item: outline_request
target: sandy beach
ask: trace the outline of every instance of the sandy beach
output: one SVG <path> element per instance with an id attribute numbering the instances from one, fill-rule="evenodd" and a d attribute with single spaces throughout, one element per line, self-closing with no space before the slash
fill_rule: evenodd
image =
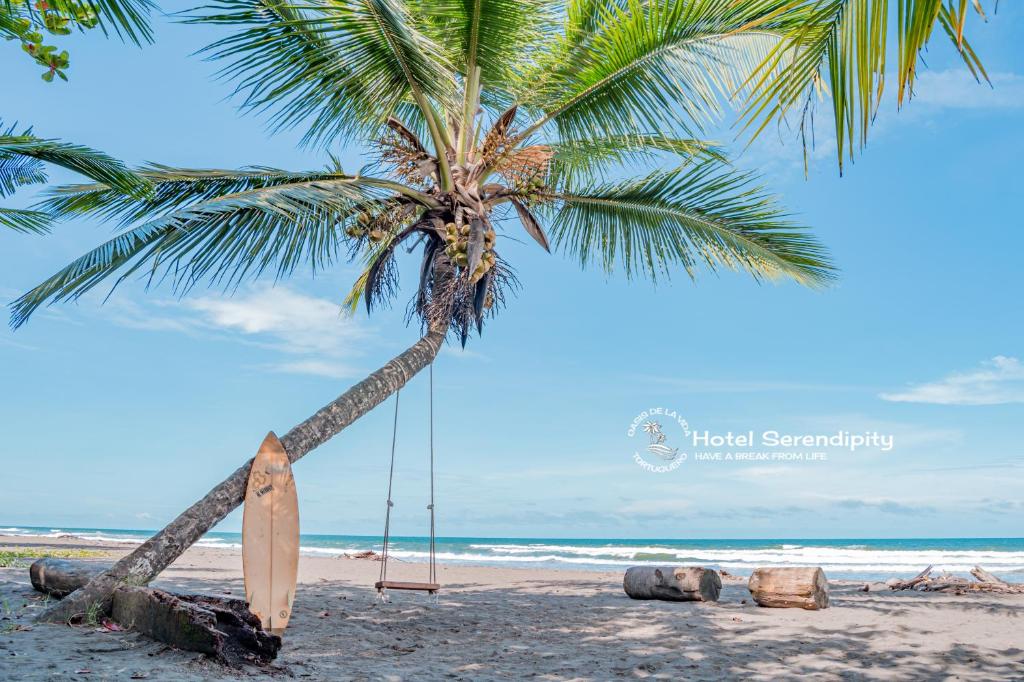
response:
<path id="1" fill-rule="evenodd" d="M 0 594 L 4 620 L 0 621 L 0 680 L 53 680 L 76 679 L 233 680 L 262 675 L 314 680 L 407 679 L 521 679 L 568 680 L 628 678 L 671 679 L 773 679 L 803 676 L 818 679 L 1024 679 L 1024 595 L 956 595 L 859 591 L 860 583 L 833 583 L 833 607 L 822 611 L 760 608 L 752 604 L 743 579 L 726 579 L 719 603 L 676 603 L 632 601 L 621 591 L 621 573 L 455 566 L 439 568 L 444 588 L 436 605 L 420 594 L 396 593 L 391 604 L 377 605 L 372 585 L 380 568 L 374 560 L 302 557 L 294 613 L 279 657 L 272 669 L 230 671 L 194 653 L 179 652 L 135 634 L 94 628 L 32 624 L 44 600 L 32 590 L 25 567 L 0 569 Z M 241 555 L 232 550 L 192 547 L 153 585 L 170 590 L 242 597 Z M 0 537 L 0 546 L 99 549 L 116 558 L 131 546 L 66 538 Z M 395 579 L 421 579 L 425 565 L 397 562 L 388 570 Z"/>

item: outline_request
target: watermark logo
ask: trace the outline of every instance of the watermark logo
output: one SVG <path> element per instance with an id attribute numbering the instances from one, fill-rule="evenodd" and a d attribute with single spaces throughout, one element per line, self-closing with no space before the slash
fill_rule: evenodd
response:
<path id="1" fill-rule="evenodd" d="M 634 417 L 627 430 L 627 436 L 638 444 L 647 441 L 643 449 L 634 450 L 633 459 L 641 468 L 654 473 L 667 473 L 675 470 L 688 460 L 697 465 L 714 462 L 737 463 L 811 463 L 828 461 L 830 451 L 857 453 L 863 450 L 873 450 L 883 453 L 891 452 L 895 446 L 894 435 L 873 431 L 856 432 L 842 429 L 827 433 L 787 433 L 775 429 L 719 432 L 704 430 L 691 430 L 688 423 L 676 410 L 662 407 L 654 407 L 643 411 Z"/>
<path id="2" fill-rule="evenodd" d="M 691 437 L 688 423 L 674 410 L 661 407 L 654 407 L 639 413 L 632 421 L 627 431 L 627 436 L 632 439 L 646 436 L 648 441 L 642 456 L 639 450 L 634 452 L 634 461 L 645 470 L 657 473 L 665 473 L 675 470 L 688 458 L 688 454 L 675 444 L 683 444 Z"/>

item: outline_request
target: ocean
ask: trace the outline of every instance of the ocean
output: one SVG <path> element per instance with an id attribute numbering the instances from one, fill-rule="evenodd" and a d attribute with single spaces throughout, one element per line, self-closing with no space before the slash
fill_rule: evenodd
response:
<path id="1" fill-rule="evenodd" d="M 684 540 L 662 539 L 580 539 L 445 537 L 437 539 L 437 558 L 441 563 L 615 571 L 643 563 L 701 565 L 745 576 L 759 566 L 821 566 L 830 578 L 841 580 L 882 580 L 895 576 L 912 576 L 927 566 L 964 575 L 977 564 L 1009 582 L 1024 582 L 1024 538 L 866 539 L 704 539 Z M 33 537 L 73 536 L 84 539 L 140 544 L 154 531 L 88 528 L 0 527 L 0 534 Z M 315 556 L 337 556 L 369 549 L 380 551 L 381 537 L 303 534 L 300 543 L 303 554 Z M 410 562 L 425 561 L 429 555 L 427 537 L 392 537 L 391 555 Z M 240 533 L 211 532 L 198 542 L 204 547 L 240 548 Z"/>

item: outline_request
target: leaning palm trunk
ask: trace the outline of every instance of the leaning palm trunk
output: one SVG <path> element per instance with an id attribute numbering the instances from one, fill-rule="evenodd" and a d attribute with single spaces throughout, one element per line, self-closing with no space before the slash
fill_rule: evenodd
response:
<path id="1" fill-rule="evenodd" d="M 250 459 L 158 533 L 112 567 L 40 615 L 39 621 L 64 622 L 98 607 L 109 612 L 112 594 L 121 585 L 146 585 L 213 527 L 243 502 L 252 459 Z M 447 327 L 433 328 L 415 344 L 288 432 L 281 440 L 291 462 L 296 461 L 325 442 L 389 397 L 434 360 L 445 338 Z"/>

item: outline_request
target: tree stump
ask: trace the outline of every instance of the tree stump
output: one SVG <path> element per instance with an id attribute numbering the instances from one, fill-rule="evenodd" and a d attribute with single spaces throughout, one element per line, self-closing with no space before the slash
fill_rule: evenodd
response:
<path id="1" fill-rule="evenodd" d="M 761 607 L 790 608 L 801 608 L 809 610 L 823 609 L 829 607 L 829 587 L 824 573 L 820 567 L 780 567 L 776 568 L 758 568 L 752 574 L 747 585 L 755 602 Z"/>
<path id="2" fill-rule="evenodd" d="M 259 618 L 249 612 L 246 601 L 198 595 L 174 595 L 158 589 L 137 587 L 121 587 L 114 592 L 112 604 L 112 617 L 118 623 L 176 648 L 204 653 L 222 663 L 235 667 L 248 663 L 263 666 L 274 660 L 281 646 L 281 638 L 263 630 Z"/>
<path id="3" fill-rule="evenodd" d="M 107 562 L 76 561 L 52 558 L 43 558 L 34 562 L 30 567 L 29 571 L 31 583 L 34 589 L 59 599 L 64 597 L 88 583 L 95 576 L 110 568 L 114 564 Z"/>
<path id="4" fill-rule="evenodd" d="M 623 588 L 627 595 L 634 599 L 654 599 L 672 601 L 717 601 L 722 585 L 719 575 L 713 570 L 700 567 L 636 566 L 628 569 L 624 575 Z"/>

